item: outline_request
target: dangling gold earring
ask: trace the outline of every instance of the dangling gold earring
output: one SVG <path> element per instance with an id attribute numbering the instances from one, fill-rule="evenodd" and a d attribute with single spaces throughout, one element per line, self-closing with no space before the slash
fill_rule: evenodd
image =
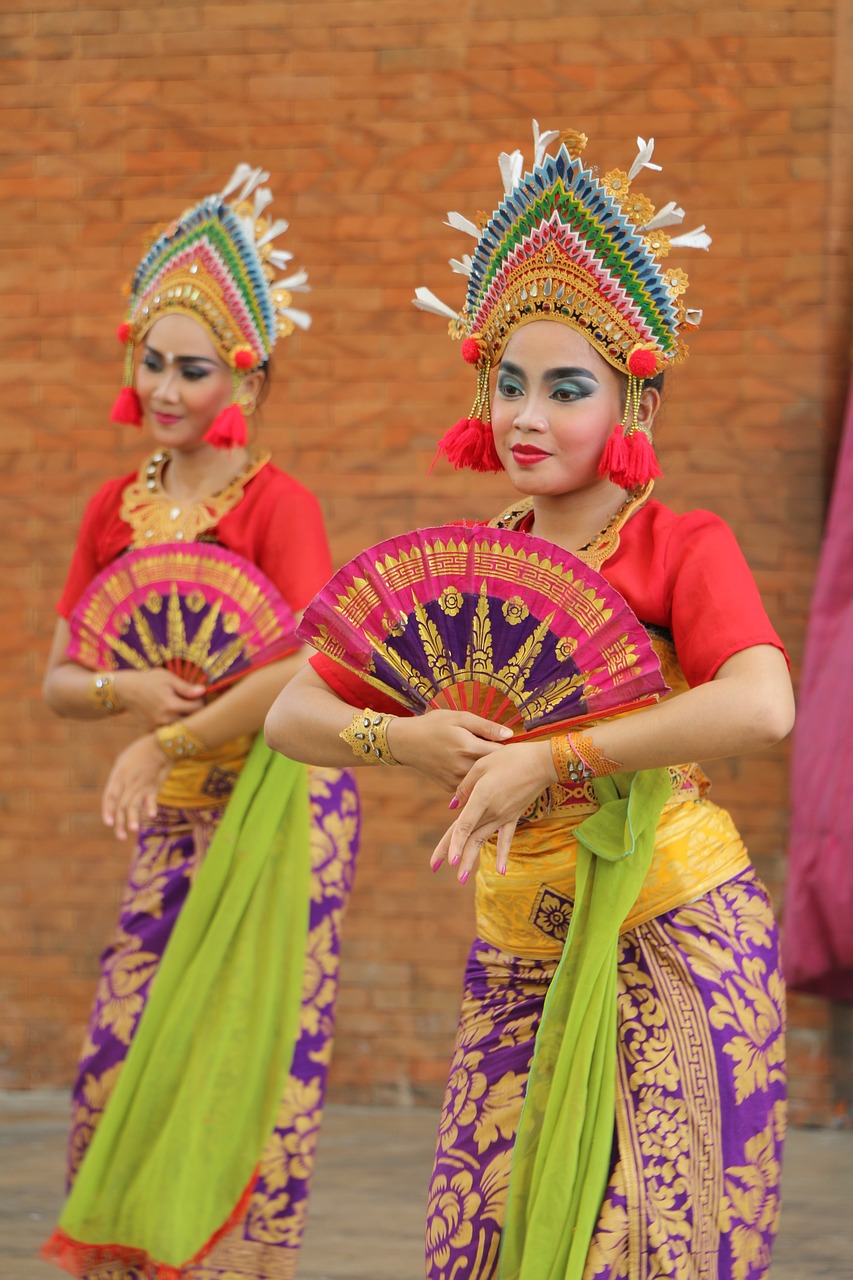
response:
<path id="1" fill-rule="evenodd" d="M 644 486 L 662 474 L 655 453 L 650 426 L 640 421 L 644 381 L 658 372 L 654 353 L 645 347 L 639 345 L 631 353 L 627 362 L 627 389 L 624 413 L 621 423 L 616 424 L 608 440 L 599 464 L 598 473 L 624 489 L 631 490 Z"/>

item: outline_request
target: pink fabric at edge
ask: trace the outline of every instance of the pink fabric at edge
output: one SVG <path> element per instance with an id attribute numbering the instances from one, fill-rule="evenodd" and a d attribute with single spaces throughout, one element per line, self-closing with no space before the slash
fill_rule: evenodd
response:
<path id="1" fill-rule="evenodd" d="M 794 742 L 792 772 L 792 815 L 783 939 L 783 963 L 790 988 L 853 1002 L 853 685 L 853 381 L 809 623 Z"/>

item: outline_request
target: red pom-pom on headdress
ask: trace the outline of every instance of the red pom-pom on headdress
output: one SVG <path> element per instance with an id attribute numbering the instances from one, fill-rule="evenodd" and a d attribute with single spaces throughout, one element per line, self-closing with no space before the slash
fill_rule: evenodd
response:
<path id="1" fill-rule="evenodd" d="M 469 337 L 464 340 L 461 345 L 461 354 L 464 361 L 469 364 L 476 365 L 480 362 L 481 351 L 479 341 L 473 337 Z"/>
<path id="2" fill-rule="evenodd" d="M 654 376 L 657 372 L 658 361 L 654 351 L 646 347 L 636 347 L 631 352 L 628 358 L 627 365 L 629 372 L 639 379 L 644 379 Z"/>
<path id="3" fill-rule="evenodd" d="M 129 322 L 122 322 L 117 327 L 116 334 L 120 342 L 124 345 L 128 343 L 132 337 L 132 327 Z"/>
<path id="4" fill-rule="evenodd" d="M 232 358 L 234 366 L 237 370 L 246 371 L 254 369 L 260 362 L 258 356 L 251 348 L 245 347 L 241 347 L 236 349 L 232 354 Z"/>

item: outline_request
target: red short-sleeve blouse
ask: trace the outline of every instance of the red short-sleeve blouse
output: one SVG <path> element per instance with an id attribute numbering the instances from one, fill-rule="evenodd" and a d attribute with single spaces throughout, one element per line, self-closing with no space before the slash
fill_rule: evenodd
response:
<path id="1" fill-rule="evenodd" d="M 241 499 L 206 536 L 257 566 L 277 587 L 293 611 L 300 612 L 330 576 L 332 565 L 320 506 L 314 494 L 268 461 L 246 484 Z M 119 514 L 125 489 L 136 477 L 136 472 L 104 484 L 86 508 L 64 589 L 57 610 L 66 619 L 93 578 L 130 546 L 133 532 Z"/>

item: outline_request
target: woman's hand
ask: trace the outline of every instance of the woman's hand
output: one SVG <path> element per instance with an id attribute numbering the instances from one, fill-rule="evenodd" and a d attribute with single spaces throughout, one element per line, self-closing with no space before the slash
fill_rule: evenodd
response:
<path id="1" fill-rule="evenodd" d="M 168 724 L 201 708 L 205 690 L 204 684 L 194 684 L 163 668 L 159 667 L 143 671 L 121 670 L 115 674 L 114 687 L 119 704 L 148 729 Z"/>
<path id="2" fill-rule="evenodd" d="M 455 790 L 462 784 L 477 761 L 501 750 L 504 742 L 512 738 L 512 730 L 467 711 L 435 710 L 416 717 L 398 717 L 391 721 L 387 733 L 388 746 L 396 760 L 401 764 L 414 767 L 449 790 Z"/>
<path id="3" fill-rule="evenodd" d="M 459 815 L 438 844 L 430 860 L 431 869 L 436 872 L 445 860 L 458 869 L 458 880 L 464 883 L 475 864 L 484 841 L 498 832 L 496 869 L 504 875 L 517 822 L 523 812 L 547 787 L 557 781 L 549 739 L 535 742 L 522 742 L 503 746 L 499 753 L 480 759 L 457 788 L 455 799 L 462 808 Z"/>
<path id="4" fill-rule="evenodd" d="M 128 832 L 138 833 L 141 817 L 153 818 L 157 811 L 157 796 L 171 768 L 171 763 L 164 755 L 153 735 L 147 735 L 136 740 L 119 755 L 111 771 L 102 797 L 102 819 L 107 826 L 114 827 L 117 838 L 124 841 Z"/>

